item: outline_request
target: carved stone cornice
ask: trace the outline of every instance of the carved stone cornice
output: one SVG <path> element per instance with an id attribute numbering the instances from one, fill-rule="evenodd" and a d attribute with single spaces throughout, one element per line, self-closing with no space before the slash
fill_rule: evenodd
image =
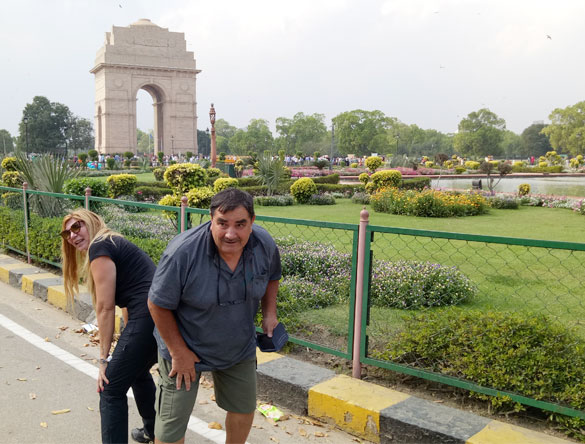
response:
<path id="1" fill-rule="evenodd" d="M 163 72 L 179 72 L 195 74 L 196 75 L 202 71 L 198 69 L 184 68 L 163 67 L 159 67 L 144 65 L 118 64 L 108 63 L 100 63 L 89 71 L 94 74 L 101 70 L 105 68 L 122 68 L 125 70 L 130 70 L 134 71 L 143 70 L 149 70 Z"/>

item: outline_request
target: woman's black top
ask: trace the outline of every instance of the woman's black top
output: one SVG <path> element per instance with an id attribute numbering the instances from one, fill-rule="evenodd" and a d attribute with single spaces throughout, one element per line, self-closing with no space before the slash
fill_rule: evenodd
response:
<path id="1" fill-rule="evenodd" d="M 101 256 L 107 256 L 113 261 L 116 267 L 116 282 L 115 303 L 120 307 L 128 309 L 129 319 L 145 317 L 150 315 L 147 305 L 148 294 L 156 266 L 147 254 L 128 240 L 120 236 L 114 236 L 110 238 L 97 241 L 91 244 L 89 251 L 90 262 Z"/>

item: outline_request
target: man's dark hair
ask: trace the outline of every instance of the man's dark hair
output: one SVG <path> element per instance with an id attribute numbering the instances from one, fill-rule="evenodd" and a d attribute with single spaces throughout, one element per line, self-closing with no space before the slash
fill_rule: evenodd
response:
<path id="1" fill-rule="evenodd" d="M 238 189 L 232 188 L 228 188 L 218 193 L 212 197 L 210 207 L 210 213 L 213 218 L 216 210 L 218 210 L 222 213 L 232 211 L 241 206 L 246 210 L 251 218 L 253 218 L 255 214 L 254 209 L 253 197 L 248 193 Z"/>

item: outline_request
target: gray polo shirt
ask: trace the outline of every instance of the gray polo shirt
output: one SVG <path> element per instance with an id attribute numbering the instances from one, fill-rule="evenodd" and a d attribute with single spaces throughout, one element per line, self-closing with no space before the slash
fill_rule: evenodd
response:
<path id="1" fill-rule="evenodd" d="M 281 276 L 281 266 L 279 252 L 274 241 L 265 229 L 255 225 L 237 266 L 233 273 L 219 255 L 210 231 L 210 221 L 177 236 L 171 241 L 160 259 L 149 294 L 149 299 L 156 305 L 173 311 L 181 334 L 187 345 L 201 360 L 206 368 L 226 369 L 243 360 L 252 359 L 256 352 L 254 317 L 270 280 L 279 280 Z M 171 356 L 157 329 L 155 335 L 161 355 L 170 362 Z"/>

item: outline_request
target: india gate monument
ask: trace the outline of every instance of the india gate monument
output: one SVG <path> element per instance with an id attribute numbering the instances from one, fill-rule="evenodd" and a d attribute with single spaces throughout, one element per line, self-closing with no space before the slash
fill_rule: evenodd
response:
<path id="1" fill-rule="evenodd" d="M 163 152 L 167 155 L 184 153 L 190 151 L 197 154 L 196 75 L 201 71 L 196 69 L 196 63 L 193 52 L 187 51 L 184 33 L 172 32 L 156 25 L 147 19 L 141 19 L 127 27 L 113 26 L 111 32 L 106 32 L 105 45 L 97 51 L 94 68 L 89 71 L 95 75 L 95 149 L 102 154 L 122 153 L 128 150 L 136 153 L 137 145 L 136 101 L 139 89 L 147 91 L 153 97 L 154 117 L 154 153 Z"/>

